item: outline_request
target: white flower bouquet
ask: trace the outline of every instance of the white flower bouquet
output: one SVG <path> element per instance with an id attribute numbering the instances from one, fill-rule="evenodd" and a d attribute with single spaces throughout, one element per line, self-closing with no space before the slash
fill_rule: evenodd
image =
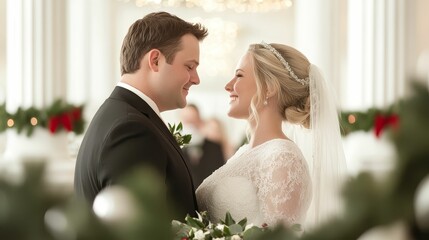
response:
<path id="1" fill-rule="evenodd" d="M 173 229 L 175 236 L 174 240 L 249 240 L 261 234 L 261 233 L 267 229 L 264 227 L 260 228 L 251 224 L 247 224 L 247 219 L 245 218 L 238 222 L 234 220 L 229 212 L 226 213 L 225 219 L 220 221 L 220 223 L 212 223 L 207 216 L 207 212 L 198 213 L 198 219 L 187 215 L 185 219 L 185 223 L 175 220 L 172 221 Z"/>

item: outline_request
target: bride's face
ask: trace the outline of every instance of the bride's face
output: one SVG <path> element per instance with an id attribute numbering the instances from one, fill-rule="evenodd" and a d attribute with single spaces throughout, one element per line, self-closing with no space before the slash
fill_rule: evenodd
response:
<path id="1" fill-rule="evenodd" d="M 247 119 L 249 115 L 250 106 L 252 98 L 256 93 L 257 89 L 253 71 L 253 62 L 249 53 L 247 53 L 243 56 L 242 56 L 237 66 L 234 77 L 226 84 L 225 89 L 229 92 L 230 96 L 230 108 L 227 114 L 231 117 L 243 119 Z"/>

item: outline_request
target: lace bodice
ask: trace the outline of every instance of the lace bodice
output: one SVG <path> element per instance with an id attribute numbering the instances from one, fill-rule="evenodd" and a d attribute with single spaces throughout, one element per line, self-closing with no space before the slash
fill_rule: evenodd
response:
<path id="1" fill-rule="evenodd" d="M 225 217 L 225 213 L 229 211 L 234 219 L 239 220 L 247 216 L 248 222 L 260 226 L 265 223 L 271 226 L 281 222 L 287 225 L 304 222 L 307 210 L 311 201 L 311 181 L 307 164 L 300 150 L 292 141 L 281 139 L 274 139 L 252 148 L 248 145 L 242 146 L 228 162 L 203 181 L 196 192 L 199 207 L 201 211 L 208 211 L 210 221 L 217 222 Z"/>

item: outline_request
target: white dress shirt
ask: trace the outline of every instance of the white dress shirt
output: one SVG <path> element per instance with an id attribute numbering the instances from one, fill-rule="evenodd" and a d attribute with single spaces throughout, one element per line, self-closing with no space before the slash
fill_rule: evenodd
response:
<path id="1" fill-rule="evenodd" d="M 120 82 L 119 83 L 118 81 L 117 86 L 127 89 L 132 92 L 134 93 L 147 103 L 157 114 L 162 120 L 159 109 L 154 101 L 142 92 L 134 87 L 126 83 Z"/>

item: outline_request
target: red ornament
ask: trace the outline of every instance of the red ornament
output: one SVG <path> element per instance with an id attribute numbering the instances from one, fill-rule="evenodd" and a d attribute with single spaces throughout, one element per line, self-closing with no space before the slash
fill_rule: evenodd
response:
<path id="1" fill-rule="evenodd" d="M 63 113 L 63 114 L 51 117 L 49 120 L 48 125 L 49 129 L 51 133 L 55 133 L 58 127 L 60 126 L 64 127 L 67 131 L 72 131 L 72 123 L 73 119 L 72 118 L 72 114 L 68 113 Z"/>
<path id="2" fill-rule="evenodd" d="M 397 129 L 399 126 L 399 116 L 395 114 L 384 116 L 379 114 L 375 117 L 374 126 L 374 132 L 377 138 L 379 138 L 381 134 L 382 130 L 384 130 L 386 127 L 391 126 L 395 129 Z"/>

